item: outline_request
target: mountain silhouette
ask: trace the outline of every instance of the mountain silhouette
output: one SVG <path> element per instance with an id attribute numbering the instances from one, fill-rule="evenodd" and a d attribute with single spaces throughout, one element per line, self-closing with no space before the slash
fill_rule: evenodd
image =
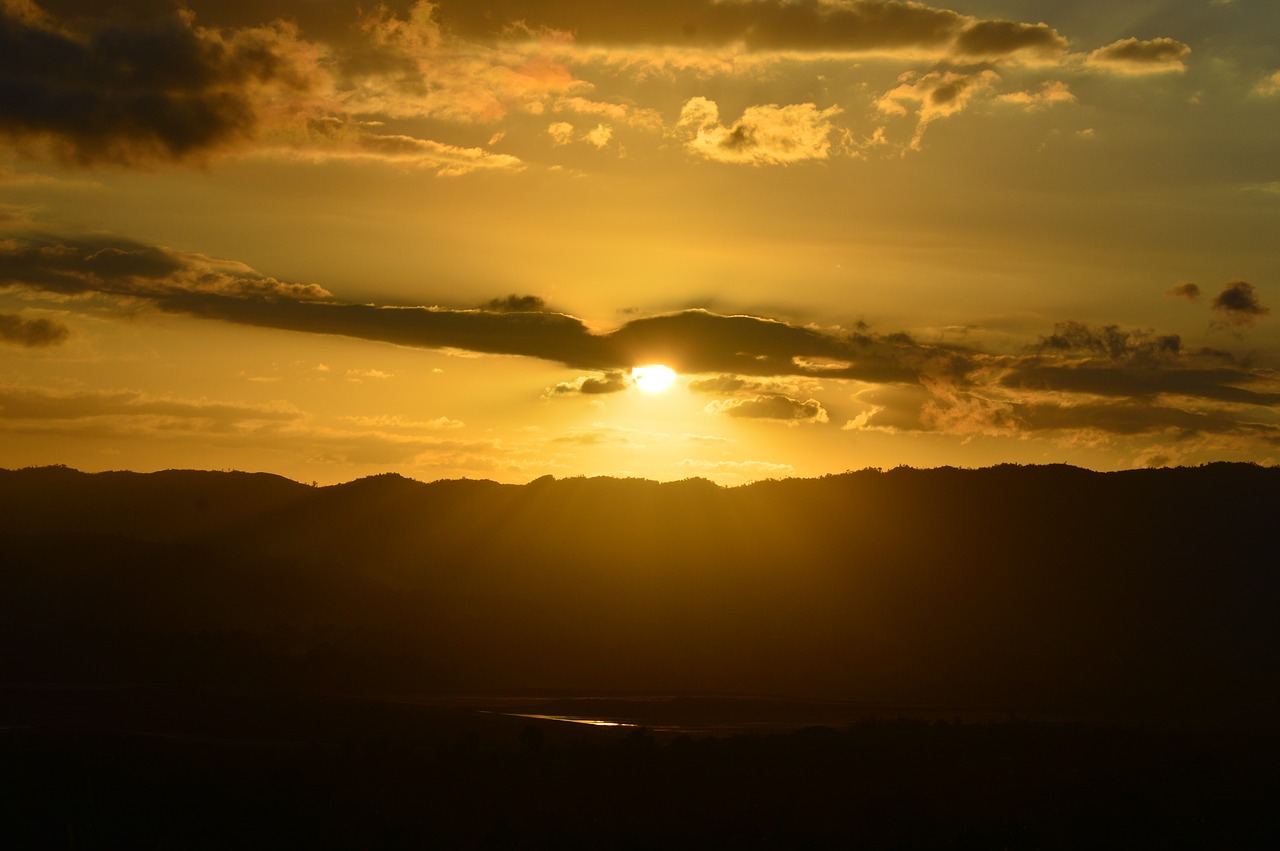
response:
<path id="1" fill-rule="evenodd" d="M 0 471 L 0 681 L 212 683 L 435 694 L 538 690 L 563 693 L 759 694 L 800 699 L 990 707 L 1114 717 L 1266 724 L 1280 706 L 1274 522 L 1280 470 L 1241 463 L 1102 474 L 1066 466 L 871 470 L 723 488 L 701 479 L 664 483 L 635 479 L 541 479 L 523 486 L 469 480 L 423 483 L 388 474 L 324 488 L 263 474 L 187 471 L 85 474 L 61 467 Z"/>

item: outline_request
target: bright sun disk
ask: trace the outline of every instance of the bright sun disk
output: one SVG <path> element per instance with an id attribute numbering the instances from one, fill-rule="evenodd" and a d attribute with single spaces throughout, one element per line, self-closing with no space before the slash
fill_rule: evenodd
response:
<path id="1" fill-rule="evenodd" d="M 675 380 L 676 374 L 671 368 L 660 364 L 649 364 L 633 367 L 631 375 L 635 385 L 645 392 L 654 393 L 663 391 L 669 388 Z"/>

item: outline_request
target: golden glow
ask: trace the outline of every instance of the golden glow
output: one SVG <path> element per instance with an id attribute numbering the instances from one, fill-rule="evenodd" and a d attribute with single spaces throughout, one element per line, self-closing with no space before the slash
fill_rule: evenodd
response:
<path id="1" fill-rule="evenodd" d="M 660 364 L 650 364 L 634 367 L 632 371 L 632 379 L 638 388 L 648 393 L 655 393 L 667 390 L 674 382 L 676 374 L 671 368 Z"/>

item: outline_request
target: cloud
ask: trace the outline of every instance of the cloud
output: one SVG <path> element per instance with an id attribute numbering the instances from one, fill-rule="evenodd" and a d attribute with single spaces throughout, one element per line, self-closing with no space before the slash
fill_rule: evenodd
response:
<path id="1" fill-rule="evenodd" d="M 776 165 L 828 158 L 831 147 L 830 135 L 834 129 L 830 119 L 842 111 L 836 105 L 820 111 L 814 103 L 779 106 L 773 104 L 749 107 L 737 122 L 727 127 L 720 123 L 718 105 L 705 97 L 695 97 L 686 102 L 677 121 L 677 132 L 685 137 L 688 150 L 707 159 L 720 162 L 756 165 Z"/>
<path id="2" fill-rule="evenodd" d="M 185 295 L 201 294 L 237 298 L 283 299 L 289 301 L 328 299 L 332 294 L 318 285 L 288 282 L 257 273 L 244 264 L 117 239 L 74 240 L 32 239 L 0 239 L 0 288 L 23 286 L 61 295 L 100 295 L 177 301 Z"/>
<path id="3" fill-rule="evenodd" d="M 47 347 L 61 343 L 70 336 L 70 329 L 63 324 L 46 318 L 27 319 L 17 314 L 0 314 L 0 342 L 13 344 L 27 348 Z"/>
<path id="4" fill-rule="evenodd" d="M 660 133 L 664 128 L 664 122 L 661 115 L 657 110 L 620 103 L 595 101 L 579 96 L 557 98 L 552 108 L 558 112 L 567 111 L 580 114 L 606 118 L 616 123 L 629 125 Z"/>
<path id="5" fill-rule="evenodd" d="M 1178 440 L 1197 434 L 1244 440 L 1280 441 L 1280 377 L 1274 370 L 1238 365 L 1223 353 L 1207 350 L 1185 351 L 1176 336 L 1064 321 L 1024 355 L 1006 356 L 972 353 L 968 369 L 959 376 L 922 372 L 917 383 L 867 386 L 850 396 L 858 413 L 843 424 L 843 429 L 907 433 L 933 432 L 971 439 L 985 436 L 1024 437 L 1034 433 L 1055 433 L 1063 439 L 1098 441 L 1134 435 L 1164 433 Z"/>
<path id="6" fill-rule="evenodd" d="M 626 372 L 619 370 L 605 372 L 597 376 L 582 376 L 571 382 L 561 382 L 551 389 L 549 395 L 568 395 L 572 394 L 593 395 L 601 395 L 624 391 L 631 385 L 631 381 Z"/>
<path id="7" fill-rule="evenodd" d="M 526 49 L 515 49 L 508 38 L 476 40 L 463 39 L 440 22 L 436 3 L 417 1 L 402 18 L 381 4 L 362 18 L 359 28 L 369 41 L 365 49 L 345 56 L 334 74 L 340 79 L 337 96 L 346 112 L 353 114 L 379 114 L 395 118 L 431 118 L 470 123 L 486 123 L 499 120 L 511 113 L 542 114 L 554 99 L 589 92 L 592 84 L 576 78 L 566 64 L 538 47 L 543 38 L 560 39 L 555 33 L 538 34 L 527 27 L 518 28 Z"/>
<path id="8" fill-rule="evenodd" d="M 371 131 L 368 127 L 349 118 L 322 116 L 301 121 L 293 127 L 263 134 L 259 144 L 251 153 L 281 159 L 316 163 L 335 162 L 375 162 L 406 168 L 432 169 L 440 176 L 458 176 L 482 170 L 519 172 L 524 169 L 524 163 L 514 155 L 493 153 L 482 148 L 457 146 L 401 134 L 384 134 Z"/>
<path id="9" fill-rule="evenodd" d="M 1265 406 L 1280 405 L 1280 392 L 1259 373 L 1241 369 L 1221 368 L 1200 368 L 1182 364 L 1166 369 L 1085 362 L 1080 364 L 1064 365 L 1027 361 L 1012 367 L 1000 380 L 1000 386 L 1022 390 L 1049 391 L 1081 395 L 1150 399 L 1159 396 L 1179 396 L 1208 401 Z"/>
<path id="10" fill-rule="evenodd" d="M 1195 283 L 1182 283 L 1167 291 L 1166 295 L 1172 297 L 1178 297 L 1185 298 L 1191 301 L 1197 301 L 1201 295 L 1201 288 Z"/>
<path id="11" fill-rule="evenodd" d="M 1280 69 L 1265 77 L 1256 84 L 1253 90 L 1255 94 L 1266 96 L 1272 96 L 1280 94 Z"/>
<path id="12" fill-rule="evenodd" d="M 739 49 L 752 53 L 823 54 L 897 53 L 920 57 L 952 56 L 960 60 L 999 59 L 1025 52 L 1039 56 L 1055 54 L 1065 48 L 1066 40 L 1047 25 L 981 19 L 907 0 L 753 0 L 746 2 L 715 0 L 629 0 L 608 4 L 529 3 L 522 0 L 500 0 L 469 9 L 465 3 L 449 10 L 448 18 L 475 36 L 492 36 L 500 32 L 503 23 L 522 21 L 542 26 L 542 33 L 557 33 L 579 44 L 589 46 L 648 46 L 700 51 Z"/>
<path id="13" fill-rule="evenodd" d="M 446 177 L 484 169 L 520 171 L 524 164 L 513 156 L 401 134 L 382 134 L 356 115 L 415 117 L 468 111 L 466 90 L 484 77 L 453 65 L 437 70 L 447 82 L 450 70 L 460 73 L 450 87 L 403 75 L 406 45 L 427 46 L 420 13 L 397 30 L 385 16 L 365 26 L 364 36 L 373 46 L 322 44 L 302 40 L 296 25 L 280 21 L 235 29 L 198 26 L 194 11 L 162 3 L 123 13 L 113 6 L 91 8 L 74 17 L 75 27 L 63 25 L 30 4 L 0 6 L 0 134 L 25 154 L 50 154 L 74 163 L 144 166 L 162 162 L 202 163 L 220 155 L 247 154 L 313 162 L 366 161 L 433 170 Z M 387 78 L 388 90 L 427 91 L 424 102 L 405 102 L 406 94 L 374 96 L 362 81 Z M 352 71 L 362 67 L 360 57 L 381 53 L 376 70 Z"/>
<path id="14" fill-rule="evenodd" d="M 1133 74 L 1179 72 L 1186 70 L 1183 60 L 1192 53 L 1190 46 L 1170 38 L 1159 38 L 1148 40 L 1140 40 L 1132 37 L 1117 41 L 1093 51 L 1087 57 L 1087 65 Z"/>
<path id="15" fill-rule="evenodd" d="M 1177 354 L 1181 349 L 1181 339 L 1176 335 L 1156 335 L 1148 330 L 1124 330 L 1115 325 L 1093 326 L 1077 321 L 1068 321 L 1055 324 L 1054 334 L 1042 338 L 1035 347 L 1036 351 L 1101 355 L 1110 360 L 1145 359 Z"/>
<path id="16" fill-rule="evenodd" d="M 547 130 L 548 135 L 552 138 L 554 144 L 559 145 L 564 145 L 572 142 L 575 130 L 571 123 L 562 121 L 560 122 L 554 122 L 548 125 Z"/>
<path id="17" fill-rule="evenodd" d="M 918 76 L 912 71 L 900 76 L 898 86 L 884 94 L 876 103 L 877 111 L 889 115 L 908 115 L 908 108 L 903 104 L 915 104 L 918 112 L 917 126 L 910 144 L 913 149 L 920 149 L 925 129 L 935 120 L 960 113 L 976 98 L 989 95 L 1000 76 L 988 69 L 972 73 L 937 71 Z"/>
<path id="18" fill-rule="evenodd" d="M 1021 107 L 1026 110 L 1037 110 L 1061 104 L 1077 103 L 1077 97 L 1071 93 L 1066 83 L 1059 81 L 1046 81 L 1038 91 L 1021 91 L 1007 93 L 997 96 L 996 101 L 1003 104 L 1009 104 Z"/>
<path id="19" fill-rule="evenodd" d="M 1270 309 L 1261 305 L 1253 285 L 1244 281 L 1232 281 L 1225 283 L 1223 289 L 1215 298 L 1211 307 L 1222 315 L 1225 322 L 1235 326 L 1251 326 L 1258 318 L 1269 315 Z"/>
<path id="20" fill-rule="evenodd" d="M 501 313 L 514 312 L 540 312 L 546 309 L 546 303 L 542 298 L 534 295 L 525 295 L 511 294 L 505 297 L 492 299 L 479 306 L 484 310 Z"/>
<path id="21" fill-rule="evenodd" d="M 409 420 L 402 416 L 394 415 L 362 416 L 346 416 L 341 418 L 363 428 L 396 431 L 420 432 L 424 430 L 455 430 L 463 428 L 466 424 L 461 421 L 442 416 L 428 421 Z"/>
<path id="22" fill-rule="evenodd" d="M 588 372 L 550 390 L 549 395 L 614 393 L 629 387 L 628 373 L 635 364 L 662 363 L 691 378 L 690 390 L 722 396 L 707 409 L 730 416 L 795 423 L 827 421 L 824 387 L 852 381 L 866 385 L 851 396 L 855 412 L 845 428 L 950 434 L 972 439 L 986 435 L 1020 436 L 1036 432 L 1126 435 L 1166 430 L 1176 435 L 1197 433 L 1250 440 L 1272 440 L 1280 423 L 1280 374 L 1211 350 L 1187 350 L 1176 335 L 1065 321 L 1020 354 L 999 355 L 956 346 L 922 343 L 905 334 L 873 334 L 863 326 L 847 331 L 804 326 L 757 316 L 716 314 L 699 309 L 631 318 L 612 330 L 593 332 L 579 319 L 562 313 L 512 308 L 541 306 L 526 295 L 494 299 L 478 310 L 343 303 L 318 285 L 277 280 L 241 264 L 115 239 L 42 240 L 0 240 L 0 288 L 56 299 L 70 310 L 82 299 L 137 315 L 140 308 L 267 328 L 336 335 L 446 351 L 536 357 Z M 1215 309 L 1242 325 L 1268 313 L 1250 285 L 1231 281 L 1215 301 Z M 137 405 L 133 398 L 97 401 Z"/>
<path id="23" fill-rule="evenodd" d="M 598 149 L 603 149 L 609 144 L 613 136 L 612 128 L 604 124 L 598 124 L 597 126 L 583 135 L 582 139 Z"/>
<path id="24" fill-rule="evenodd" d="M 81 164 L 200 160 L 214 151 L 246 142 L 263 122 L 263 106 L 273 94 L 304 91 L 311 85 L 311 70 L 295 29 L 283 23 L 231 31 L 198 27 L 191 12 L 181 9 L 142 19 L 111 21 L 75 30 L 59 25 L 31 3 L 0 5 L 0 134 L 23 149 L 47 149 L 63 159 Z"/>
<path id="25" fill-rule="evenodd" d="M 727 316 L 696 310 L 636 318 L 607 333 L 592 333 L 580 319 L 561 313 L 488 309 L 460 310 L 426 306 L 381 306 L 340 302 L 319 285 L 291 282 L 264 275 L 243 264 L 116 239 L 45 239 L 0 239 L 0 289 L 20 289 L 67 298 L 95 298 L 135 307 L 146 303 L 161 311 L 259 327 L 354 337 L 409 346 L 493 354 L 529 356 L 596 371 L 627 370 L 640 363 L 663 363 L 684 374 L 719 373 L 749 376 L 809 376 L 895 382 L 912 381 L 924 370 L 955 372 L 966 368 L 962 350 L 919 344 L 903 336 L 827 332 L 754 316 Z"/>
<path id="26" fill-rule="evenodd" d="M 763 419 L 785 421 L 789 423 L 807 422 L 828 423 L 828 413 L 820 402 L 814 399 L 801 400 L 779 394 L 764 394 L 745 399 L 733 399 L 709 403 L 706 410 L 710 413 L 719 413 L 738 418 Z"/>
<path id="27" fill-rule="evenodd" d="M 1003 20 L 977 20 L 967 25 L 956 37 L 952 50 L 954 55 L 971 58 L 995 58 L 1021 51 L 1028 51 L 1041 55 L 1057 55 L 1067 48 L 1067 40 L 1045 23 L 1029 24 Z"/>
<path id="28" fill-rule="evenodd" d="M 185 400 L 150 396 L 136 391 L 86 392 L 59 394 L 38 389 L 0 384 L 0 421 L 11 424 L 33 421 L 53 423 L 66 423 L 104 418 L 123 418 L 147 424 L 152 427 L 181 425 L 186 428 L 215 431 L 233 429 L 255 423 L 278 423 L 299 420 L 301 413 L 285 406 L 258 406 Z"/>

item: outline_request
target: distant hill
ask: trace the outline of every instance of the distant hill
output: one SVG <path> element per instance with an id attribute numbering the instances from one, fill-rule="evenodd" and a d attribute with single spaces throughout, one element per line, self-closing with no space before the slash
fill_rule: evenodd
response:
<path id="1" fill-rule="evenodd" d="M 544 479 L 522 486 L 463 480 L 422 483 L 387 474 L 322 489 L 263 474 L 182 471 L 84 474 L 63 467 L 0 471 L 0 681 L 216 682 L 425 693 L 533 689 L 570 694 L 617 692 L 761 694 L 810 699 L 905 702 L 1180 719 L 1267 720 L 1280 708 L 1276 509 L 1280 504 L 1280 469 L 1216 463 L 1205 467 L 1101 473 L 1063 466 L 877 471 L 722 488 L 704 480 L 662 483 L 631 479 Z"/>

